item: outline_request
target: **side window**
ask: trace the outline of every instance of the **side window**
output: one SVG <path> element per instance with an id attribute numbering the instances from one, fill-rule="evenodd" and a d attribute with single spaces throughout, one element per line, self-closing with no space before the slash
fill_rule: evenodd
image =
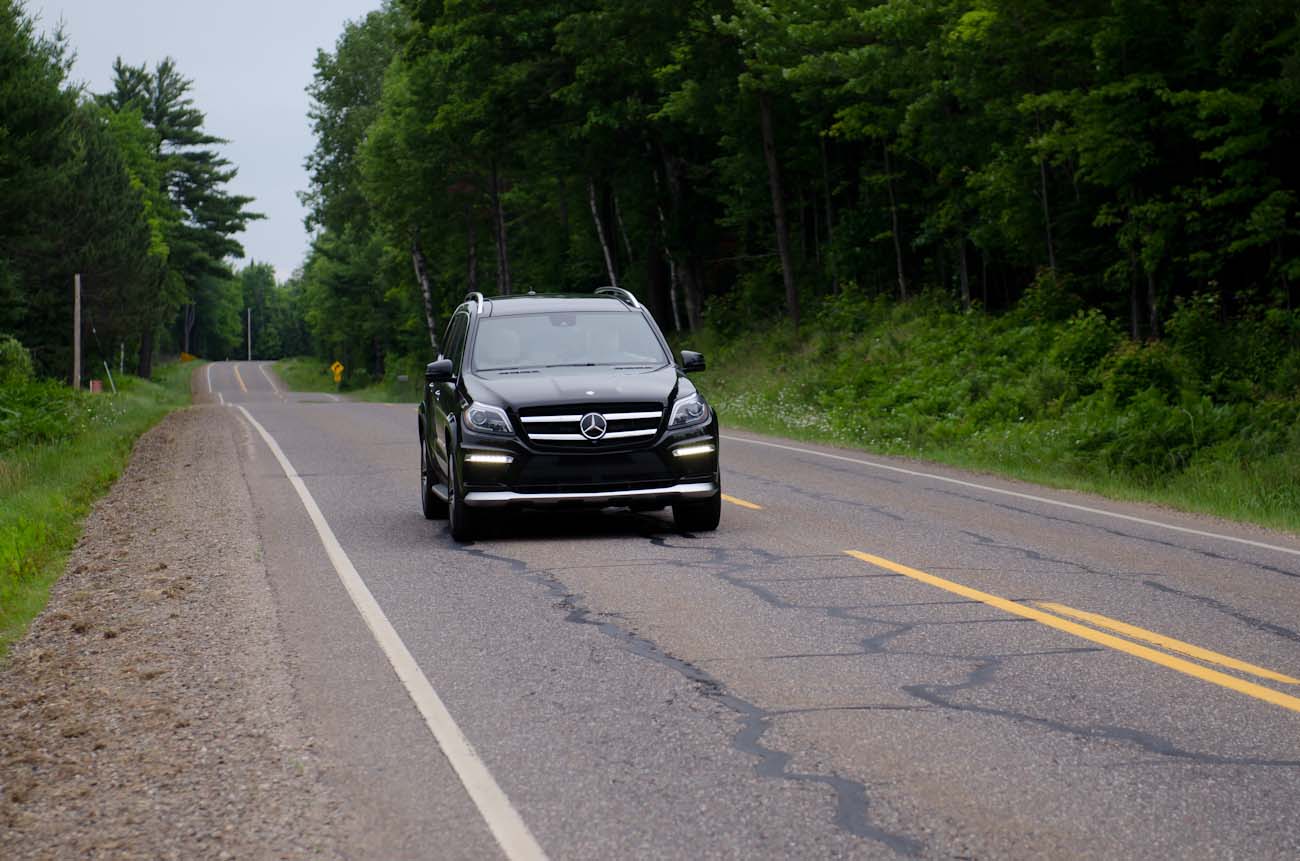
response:
<path id="1" fill-rule="evenodd" d="M 438 358 L 447 358 L 451 355 L 448 349 L 451 343 L 456 325 L 457 317 L 455 315 L 449 320 L 439 343 L 439 354 Z"/>
<path id="2" fill-rule="evenodd" d="M 468 323 L 468 315 L 459 312 L 453 318 L 444 341 L 444 358 L 451 359 L 455 373 L 459 375 L 461 366 L 462 355 Z"/>

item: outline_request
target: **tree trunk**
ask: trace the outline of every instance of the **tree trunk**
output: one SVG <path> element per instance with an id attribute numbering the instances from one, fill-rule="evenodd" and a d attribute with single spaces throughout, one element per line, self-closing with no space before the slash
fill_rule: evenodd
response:
<path id="1" fill-rule="evenodd" d="M 621 208 L 617 194 L 611 191 L 611 198 L 615 219 L 628 260 L 629 267 L 634 259 L 632 247 L 623 217 L 621 213 Z"/>
<path id="2" fill-rule="evenodd" d="M 429 338 L 435 357 L 438 353 L 438 346 L 430 284 L 427 269 L 427 262 L 420 244 L 419 231 L 418 227 L 412 230 L 411 255 L 417 281 L 422 294 Z"/>
<path id="3" fill-rule="evenodd" d="M 183 333 L 183 352 L 188 354 L 191 353 L 191 334 L 196 322 L 196 312 L 197 308 L 196 303 L 190 302 L 184 308 Z"/>
<path id="4" fill-rule="evenodd" d="M 1140 339 L 1140 306 L 1138 280 L 1138 270 L 1135 252 L 1131 248 L 1129 252 L 1130 274 L 1130 303 L 1131 339 L 1136 342 Z"/>
<path id="5" fill-rule="evenodd" d="M 689 258 L 676 267 L 676 273 L 684 295 L 688 325 L 691 330 L 698 330 L 703 326 L 702 311 L 703 302 L 702 291 L 703 278 L 699 270 L 699 263 L 697 259 Z"/>
<path id="6" fill-rule="evenodd" d="M 959 239 L 959 273 L 961 296 L 964 311 L 969 312 L 971 308 L 971 296 L 966 241 L 964 236 Z"/>
<path id="7" fill-rule="evenodd" d="M 1159 314 L 1157 288 L 1154 270 L 1147 272 L 1147 300 L 1150 325 L 1150 335 L 1152 339 L 1158 340 L 1162 337 L 1161 322 Z"/>
<path id="8" fill-rule="evenodd" d="M 670 264 L 675 275 L 674 284 L 682 286 L 687 314 L 687 324 L 690 329 L 698 329 L 702 324 L 702 303 L 697 282 L 689 258 L 689 242 L 688 247 L 680 259 L 676 255 L 670 256 Z M 658 146 L 673 207 L 673 225 L 681 225 L 688 217 L 685 208 L 685 191 L 680 162 L 659 142 Z M 674 311 L 677 308 L 674 289 Z"/>
<path id="9" fill-rule="evenodd" d="M 472 206 L 467 202 L 464 209 L 466 221 L 467 235 L 467 292 L 478 292 L 477 222 L 474 218 Z"/>
<path id="10" fill-rule="evenodd" d="M 788 227 L 780 169 L 776 151 L 772 117 L 771 96 L 767 93 L 760 93 L 759 98 L 761 131 L 764 154 L 767 165 L 769 184 L 772 200 L 778 252 L 780 257 L 788 314 L 797 328 L 800 321 L 799 297 L 793 271 L 789 245 Z"/>
<path id="11" fill-rule="evenodd" d="M 670 281 L 670 291 L 669 295 L 673 321 L 675 331 L 680 332 L 682 329 L 682 323 L 679 308 L 679 285 L 680 281 L 677 266 L 671 258 L 669 259 Z"/>
<path id="12" fill-rule="evenodd" d="M 594 179 L 588 176 L 588 197 L 593 220 L 600 243 L 610 284 L 615 287 L 620 287 L 613 261 L 612 252 L 603 222 L 600 215 L 597 199 Z"/>
<path id="13" fill-rule="evenodd" d="M 497 164 L 494 159 L 491 164 L 491 185 L 497 257 L 497 279 L 499 295 L 506 296 L 511 295 L 512 289 L 506 223 L 501 195 L 500 177 Z"/>
<path id="14" fill-rule="evenodd" d="M 141 339 L 138 357 L 137 376 L 146 379 L 151 379 L 155 336 L 153 326 L 149 325 L 141 334 Z"/>
<path id="15" fill-rule="evenodd" d="M 899 298 L 904 301 L 908 299 L 908 289 L 905 274 L 896 202 L 889 145 L 887 141 L 883 145 L 884 162 L 891 219 L 891 232 L 896 259 L 897 278 L 899 291 Z"/>
<path id="16" fill-rule="evenodd" d="M 829 256 L 833 285 L 838 288 L 834 263 L 834 216 L 831 185 L 830 185 L 826 139 L 824 135 L 819 136 L 820 144 L 821 164 L 825 205 L 825 218 L 827 242 L 831 252 Z"/>
<path id="17" fill-rule="evenodd" d="M 982 304 L 985 310 L 988 311 L 988 261 L 987 254 L 981 251 L 981 284 Z"/>
<path id="18" fill-rule="evenodd" d="M 651 235 L 646 243 L 644 260 L 647 290 L 647 305 L 652 315 L 660 324 L 662 328 L 667 328 L 672 318 L 670 306 L 672 273 L 667 255 L 659 244 L 657 236 Z"/>
<path id="19" fill-rule="evenodd" d="M 1048 259 L 1048 267 L 1054 275 L 1057 269 L 1054 248 L 1051 213 L 1050 208 L 1045 160 L 1039 155 L 1038 164 L 1040 176 L 1040 198 L 1043 212 Z M 1039 135 L 1042 133 L 1040 120 L 1036 114 L 1035 121 Z"/>

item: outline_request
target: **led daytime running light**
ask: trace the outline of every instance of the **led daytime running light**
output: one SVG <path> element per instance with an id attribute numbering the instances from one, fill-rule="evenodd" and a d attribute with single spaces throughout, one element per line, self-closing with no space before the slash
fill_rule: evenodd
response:
<path id="1" fill-rule="evenodd" d="M 503 465 L 513 463 L 513 457 L 505 454 L 471 453 L 466 455 L 467 462 L 475 463 L 494 464 Z"/>
<path id="2" fill-rule="evenodd" d="M 680 457 L 711 453 L 715 451 L 715 446 L 709 442 L 705 444 L 690 445 L 677 448 L 673 450 L 674 457 Z"/>

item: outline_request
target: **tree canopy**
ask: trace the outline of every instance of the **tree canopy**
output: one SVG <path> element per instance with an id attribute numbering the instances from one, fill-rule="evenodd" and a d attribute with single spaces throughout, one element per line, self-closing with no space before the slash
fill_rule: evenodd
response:
<path id="1" fill-rule="evenodd" d="M 119 346 L 131 345 L 137 372 L 147 377 L 160 338 L 172 349 L 188 349 L 198 320 L 207 346 L 224 346 L 231 338 L 228 297 L 240 294 L 230 262 L 244 255 L 236 237 L 256 214 L 247 209 L 252 200 L 225 190 L 237 171 L 213 148 L 224 142 L 204 129 L 205 117 L 188 95 L 192 85 L 168 58 L 151 68 L 116 62 L 112 91 L 91 98 L 68 82 L 70 48 L 61 34 L 42 38 L 19 1 L 0 0 L 0 332 L 16 334 L 30 350 L 40 372 L 54 377 L 70 370 L 73 274 L 82 275 L 86 358 L 117 359 Z"/>
<path id="2" fill-rule="evenodd" d="M 965 308 L 1009 309 L 1032 284 L 1047 285 L 1122 322 L 1134 338 L 1158 338 L 1173 311 L 1194 296 L 1213 296 L 1223 314 L 1245 315 L 1292 305 L 1297 271 L 1295 138 L 1300 132 L 1300 18 L 1289 0 L 1155 0 L 1054 4 L 1036 0 L 684 0 L 647 4 L 620 0 L 390 1 L 347 27 L 333 50 L 319 53 L 311 92 L 318 145 L 308 161 L 315 242 L 303 274 L 313 333 L 378 373 L 386 355 L 425 352 L 444 315 L 467 291 L 578 290 L 614 282 L 638 292 L 668 328 L 786 315 L 846 289 L 907 299 L 926 289 L 944 291 Z"/>

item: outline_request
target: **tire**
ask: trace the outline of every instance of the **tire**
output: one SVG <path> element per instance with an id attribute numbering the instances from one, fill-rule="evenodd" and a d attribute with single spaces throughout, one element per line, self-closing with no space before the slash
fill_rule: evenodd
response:
<path id="1" fill-rule="evenodd" d="M 721 502 L 721 494 L 720 490 L 710 498 L 699 501 L 683 501 L 672 504 L 675 523 L 678 529 L 685 532 L 706 532 L 716 530 L 720 522 Z"/>
<path id="2" fill-rule="evenodd" d="M 447 504 L 449 525 L 452 538 L 458 542 L 468 542 L 473 540 L 478 531 L 480 513 L 475 511 L 465 504 L 459 486 L 459 479 L 457 463 L 459 459 L 449 444 L 448 449 L 449 474 L 448 479 L 448 500 Z"/>
<path id="3" fill-rule="evenodd" d="M 434 475 L 429 465 L 425 440 L 421 437 L 420 446 L 421 506 L 424 517 L 429 520 L 443 519 L 448 516 L 448 505 L 433 492 Z"/>

